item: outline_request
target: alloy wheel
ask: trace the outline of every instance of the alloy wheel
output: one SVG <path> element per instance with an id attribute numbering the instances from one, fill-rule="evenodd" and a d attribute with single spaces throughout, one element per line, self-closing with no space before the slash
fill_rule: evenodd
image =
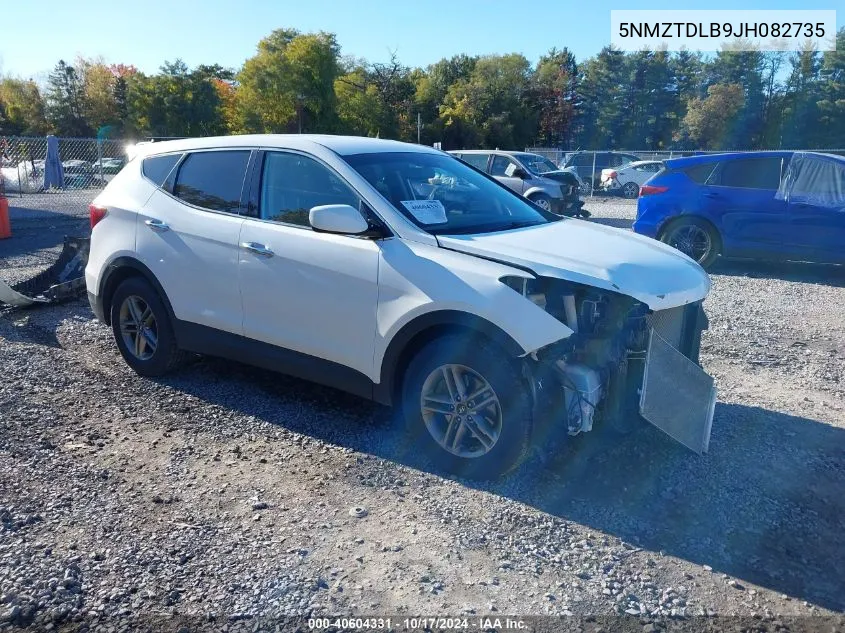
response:
<path id="1" fill-rule="evenodd" d="M 534 203 L 546 211 L 551 211 L 551 205 L 549 200 L 544 198 L 539 198 L 535 200 L 534 199 Z"/>
<path id="2" fill-rule="evenodd" d="M 710 253 L 712 248 L 712 241 L 710 235 L 706 230 L 699 226 L 691 224 L 687 224 L 676 228 L 671 234 L 668 241 L 670 245 L 687 255 L 699 263 L 705 260 Z"/>
<path id="3" fill-rule="evenodd" d="M 121 305 L 119 315 L 119 328 L 124 343 L 128 351 L 136 358 L 143 361 L 148 360 L 155 354 L 158 342 L 158 326 L 152 309 L 143 298 L 135 295 L 127 296 Z"/>
<path id="4" fill-rule="evenodd" d="M 423 422 L 433 439 L 446 451 L 456 456 L 466 458 L 476 458 L 487 454 L 498 441 L 502 428 L 502 408 L 497 395 L 487 380 L 471 368 L 457 364 L 446 364 L 434 369 L 425 380 L 422 388 L 420 404 Z"/>

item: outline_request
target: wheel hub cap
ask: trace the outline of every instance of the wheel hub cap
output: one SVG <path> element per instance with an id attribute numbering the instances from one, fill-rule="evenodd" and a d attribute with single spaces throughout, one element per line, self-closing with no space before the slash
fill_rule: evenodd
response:
<path id="1" fill-rule="evenodd" d="M 423 384 L 420 406 L 423 420 L 429 433 L 444 450 L 459 457 L 472 458 L 483 456 L 491 450 L 498 440 L 502 429 L 502 410 L 498 397 L 486 379 L 469 367 L 456 364 L 447 364 L 433 370 Z"/>

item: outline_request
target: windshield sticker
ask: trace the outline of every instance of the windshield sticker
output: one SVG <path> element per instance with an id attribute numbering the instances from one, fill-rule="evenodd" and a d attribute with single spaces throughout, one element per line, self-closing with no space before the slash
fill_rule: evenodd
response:
<path id="1" fill-rule="evenodd" d="M 442 203 L 438 200 L 411 200 L 409 201 L 401 201 L 402 205 L 410 212 L 417 221 L 423 224 L 441 224 L 447 222 L 446 211 Z"/>

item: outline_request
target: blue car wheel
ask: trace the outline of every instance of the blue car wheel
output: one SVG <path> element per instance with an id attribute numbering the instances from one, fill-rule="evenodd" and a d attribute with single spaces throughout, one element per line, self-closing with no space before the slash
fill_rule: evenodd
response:
<path id="1" fill-rule="evenodd" d="M 706 268 L 712 265 L 720 254 L 721 248 L 721 241 L 718 233 L 712 225 L 705 221 L 694 217 L 682 217 L 671 222 L 661 233 L 661 240 L 682 252 Z"/>

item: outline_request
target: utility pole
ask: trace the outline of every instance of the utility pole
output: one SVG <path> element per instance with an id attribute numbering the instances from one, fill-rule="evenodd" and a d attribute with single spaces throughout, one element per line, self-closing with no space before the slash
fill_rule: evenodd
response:
<path id="1" fill-rule="evenodd" d="M 417 141 L 419 145 L 421 141 L 421 114 L 422 113 L 418 112 L 417 121 Z"/>

